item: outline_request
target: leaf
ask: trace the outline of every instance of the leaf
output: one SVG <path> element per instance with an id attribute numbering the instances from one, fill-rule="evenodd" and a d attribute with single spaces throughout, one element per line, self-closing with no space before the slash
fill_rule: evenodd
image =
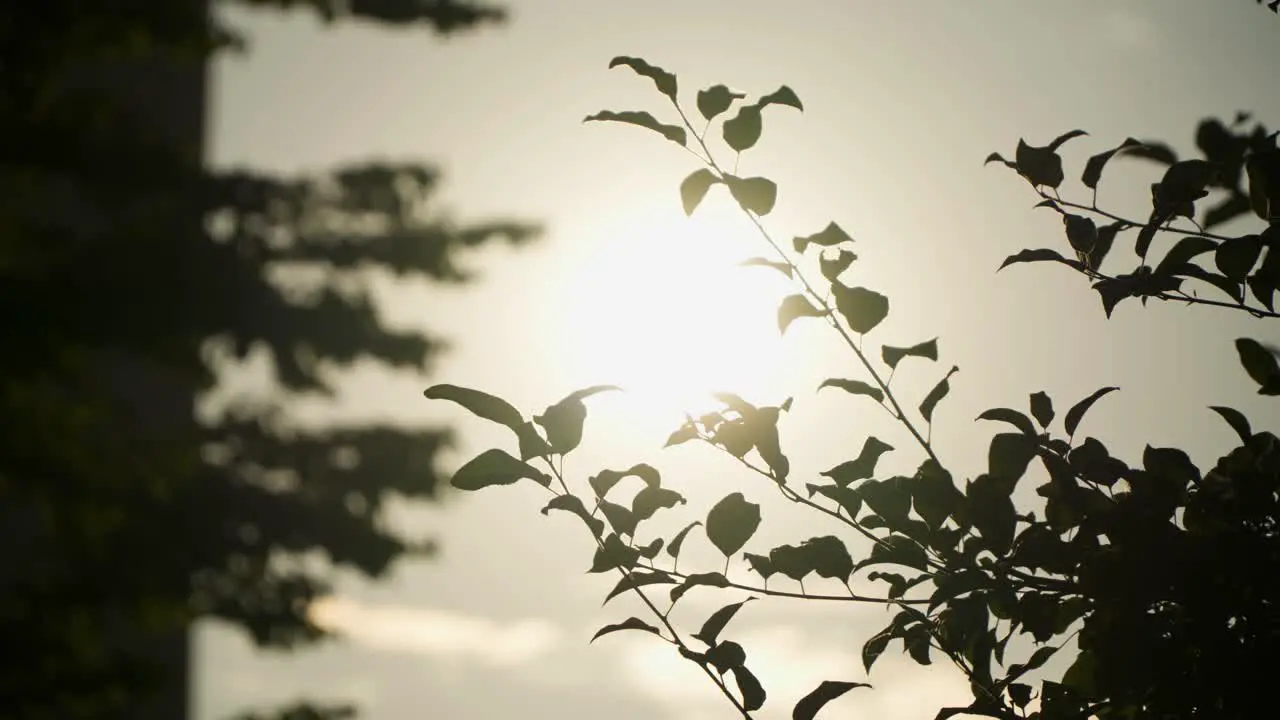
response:
<path id="1" fill-rule="evenodd" d="M 707 168 L 700 168 L 689 175 L 680 183 L 680 192 L 683 209 L 687 216 L 691 216 L 700 204 L 711 187 L 722 181 L 719 177 Z"/>
<path id="2" fill-rule="evenodd" d="M 1249 235 L 1229 239 L 1218 245 L 1215 252 L 1215 263 L 1217 267 L 1227 278 L 1236 283 L 1243 283 L 1251 270 L 1257 262 L 1263 248 L 1260 236 L 1256 235 Z"/>
<path id="3" fill-rule="evenodd" d="M 744 557 L 748 562 L 752 570 L 761 575 L 766 582 L 768 578 L 776 572 L 769 557 L 751 553 L 744 553 Z"/>
<path id="4" fill-rule="evenodd" d="M 785 262 L 773 261 L 760 257 L 753 257 L 739 263 L 740 266 L 754 266 L 771 268 L 785 275 L 790 279 L 793 275 L 793 269 L 791 265 Z"/>
<path id="5" fill-rule="evenodd" d="M 586 523 L 597 538 L 601 537 L 604 533 L 605 525 L 603 521 L 591 515 L 577 496 L 566 494 L 561 494 L 551 499 L 541 511 L 542 515 L 548 515 L 550 510 L 556 509 L 571 512 L 579 517 Z"/>
<path id="6" fill-rule="evenodd" d="M 801 544 L 800 548 L 808 557 L 808 564 L 820 577 L 839 580 L 843 582 L 847 581 L 854 568 L 854 562 L 847 548 L 841 540 L 833 535 L 809 538 Z"/>
<path id="7" fill-rule="evenodd" d="M 530 479 L 545 487 L 550 487 L 551 478 L 537 469 L 499 449 L 492 449 L 483 452 L 459 468 L 452 476 L 451 483 L 457 489 L 468 491 L 478 490 L 486 487 L 512 484 L 522 479 Z"/>
<path id="8" fill-rule="evenodd" d="M 671 141 L 681 146 L 686 146 L 687 140 L 686 130 L 682 127 L 661 123 L 647 111 L 617 111 L 603 110 L 584 118 L 583 122 L 598 121 L 618 122 L 637 126 L 652 130 L 662 135 Z"/>
<path id="9" fill-rule="evenodd" d="M 738 178 L 727 174 L 723 179 L 724 183 L 729 187 L 731 194 L 741 207 L 760 216 L 767 215 L 773 208 L 776 202 L 777 190 L 776 186 L 771 180 L 761 177 Z"/>
<path id="10" fill-rule="evenodd" d="M 1099 269 L 1112 248 L 1116 236 L 1120 231 L 1130 226 L 1120 220 L 1110 224 L 1100 227 L 1097 234 L 1097 239 L 1092 250 L 1088 254 L 1086 266 L 1095 270 Z"/>
<path id="11" fill-rule="evenodd" d="M 630 568 L 634 566 L 639 557 L 639 551 L 623 542 L 617 533 L 610 533 L 596 551 L 589 573 L 599 573 L 621 568 Z"/>
<path id="12" fill-rule="evenodd" d="M 746 661 L 746 654 L 741 645 L 733 641 L 725 641 L 714 645 L 705 654 L 707 661 L 713 665 L 718 672 L 722 674 L 732 669 L 744 666 Z"/>
<path id="13" fill-rule="evenodd" d="M 506 426 L 516 434 L 520 444 L 521 459 L 525 460 L 550 454 L 550 447 L 538 435 L 532 425 L 524 420 L 518 410 L 501 398 L 473 389 L 447 384 L 437 384 L 424 391 L 424 396 L 429 399 L 438 399 L 454 402 L 478 417 Z"/>
<path id="14" fill-rule="evenodd" d="M 1027 144 L 1024 140 L 1020 139 L 1016 151 L 1015 160 L 1017 171 L 1035 187 L 1045 186 L 1053 188 L 1057 188 L 1063 181 L 1064 175 L 1061 159 L 1051 147 L 1033 147 Z"/>
<path id="15" fill-rule="evenodd" d="M 919 406 L 919 410 L 922 416 L 928 422 L 932 423 L 932 415 L 937 403 L 941 401 L 949 391 L 949 379 L 954 373 L 958 372 L 958 366 L 953 366 L 943 379 L 931 390 Z"/>
<path id="16" fill-rule="evenodd" d="M 831 282 L 836 282 L 838 278 L 857 258 L 856 254 L 846 249 L 840 249 L 835 257 L 830 259 L 826 256 L 825 252 L 820 255 L 819 260 L 820 271 L 824 278 Z"/>
<path id="17" fill-rule="evenodd" d="M 1229 407 L 1217 406 L 1212 406 L 1209 408 L 1219 414 L 1232 428 L 1241 438 L 1242 443 L 1248 443 L 1253 436 L 1250 424 L 1246 417 L 1239 411 Z"/>
<path id="18" fill-rule="evenodd" d="M 820 474 L 830 478 L 840 486 L 844 487 L 855 481 L 871 477 L 874 473 L 875 467 L 879 459 L 884 453 L 893 449 L 893 447 L 873 436 L 866 439 L 858 457 L 853 460 L 844 462 Z"/>
<path id="19" fill-rule="evenodd" d="M 724 122 L 722 128 L 722 136 L 728 146 L 737 152 L 742 152 L 754 146 L 759 139 L 762 131 L 762 119 L 760 109 L 757 105 L 747 105 L 740 108 L 735 116 Z"/>
<path id="20" fill-rule="evenodd" d="M 727 557 L 737 553 L 755 533 L 761 521 L 760 506 L 747 501 L 742 493 L 736 492 L 725 496 L 709 512 L 706 522 L 706 532 L 710 541 Z"/>
<path id="21" fill-rule="evenodd" d="M 621 535 L 633 536 L 638 521 L 630 509 L 606 500 L 600 500 L 597 506 L 615 532 Z"/>
<path id="22" fill-rule="evenodd" d="M 802 317 L 821 317 L 825 315 L 823 311 L 813 305 L 811 301 L 803 294 L 792 294 L 782 300 L 777 313 L 777 322 L 780 334 L 784 334 L 789 325 L 796 319 Z"/>
<path id="23" fill-rule="evenodd" d="M 534 421 L 544 429 L 549 443 L 553 451 L 562 455 L 571 452 L 580 444 L 587 411 L 583 400 L 601 392 L 622 390 L 618 386 L 598 385 L 573 392 L 555 404 L 547 408 L 542 415 L 535 416 Z"/>
<path id="24" fill-rule="evenodd" d="M 880 389 L 876 388 L 865 382 L 857 380 L 832 378 L 828 378 L 822 382 L 818 389 L 819 391 L 826 387 L 831 387 L 844 390 L 852 394 L 863 395 L 870 397 L 878 402 L 882 402 L 884 397 L 883 393 Z"/>
<path id="25" fill-rule="evenodd" d="M 629 573 L 622 578 L 609 593 L 602 604 L 606 604 L 615 597 L 627 591 L 654 584 L 673 584 L 677 581 L 664 572 L 653 572 L 635 571 Z"/>
<path id="26" fill-rule="evenodd" d="M 881 481 L 868 480 L 860 485 L 857 490 L 872 511 L 886 520 L 897 523 L 905 522 L 911 506 L 911 496 L 908 486 L 902 481 L 905 479 L 896 477 Z"/>
<path id="27" fill-rule="evenodd" d="M 1088 135 L 1088 133 L 1082 130 L 1077 129 L 1063 134 L 1054 139 L 1049 145 L 1048 149 L 1055 152 L 1066 142 L 1074 138 Z"/>
<path id="28" fill-rule="evenodd" d="M 744 709 L 750 712 L 757 710 L 762 707 L 766 699 L 766 693 L 759 681 L 745 666 L 738 666 L 732 670 L 741 695 Z"/>
<path id="29" fill-rule="evenodd" d="M 1040 249 L 1025 249 L 1006 258 L 996 272 L 1012 264 L 1050 261 L 1060 263 L 1079 270 L 1084 267 L 1082 263 L 1064 258 L 1060 253 L 1051 249 L 1042 248 Z"/>
<path id="30" fill-rule="evenodd" d="M 1081 179 L 1083 184 L 1090 189 L 1096 189 L 1104 168 L 1108 161 L 1117 154 L 1124 152 L 1142 144 L 1131 136 L 1117 147 L 1089 158 Z"/>
<path id="31" fill-rule="evenodd" d="M 805 485 L 810 497 L 816 494 L 820 494 L 838 503 L 840 507 L 846 511 L 851 519 L 855 519 L 862 506 L 862 497 L 857 491 L 851 488 L 837 485 L 818 485 L 809 483 Z"/>
<path id="32" fill-rule="evenodd" d="M 695 521 L 690 523 L 677 533 L 670 542 L 667 547 L 667 552 L 673 559 L 678 558 L 682 545 L 689 532 L 695 527 L 703 525 L 701 521 Z"/>
<path id="33" fill-rule="evenodd" d="M 873 546 L 869 557 L 858 564 L 859 568 L 874 564 L 886 563 L 900 565 L 923 571 L 927 569 L 927 556 L 925 550 L 916 542 L 902 535 L 892 535 L 883 539 Z"/>
<path id="34" fill-rule="evenodd" d="M 693 634 L 693 637 L 710 646 L 716 645 L 719 634 L 742 607 L 746 603 L 755 598 L 748 598 L 745 600 L 724 606 L 712 614 L 704 623 L 698 633 Z"/>
<path id="35" fill-rule="evenodd" d="M 702 117 L 709 121 L 728 110 L 734 101 L 745 98 L 745 94 L 733 92 L 726 86 L 721 83 L 699 91 L 696 96 L 696 104 Z"/>
<path id="36" fill-rule="evenodd" d="M 938 530 L 961 504 L 963 496 L 955 485 L 951 474 L 931 459 L 924 461 L 910 483 L 912 502 L 915 511 L 930 529 Z"/>
<path id="37" fill-rule="evenodd" d="M 631 617 L 619 623 L 607 625 L 601 628 L 594 634 L 589 642 L 594 642 L 594 640 L 604 635 L 623 630 L 641 630 L 661 637 L 661 632 L 655 627 L 636 617 Z"/>
<path id="38" fill-rule="evenodd" d="M 625 56 L 619 56 L 612 59 L 609 64 L 610 69 L 620 66 L 628 66 L 638 74 L 651 79 L 659 91 L 675 103 L 677 99 L 678 82 L 675 75 L 640 58 Z"/>
<path id="39" fill-rule="evenodd" d="M 673 447 L 698 438 L 699 436 L 697 428 L 693 423 L 687 422 L 669 436 L 663 447 Z"/>
<path id="40" fill-rule="evenodd" d="M 685 498 L 679 493 L 673 490 L 652 485 L 646 485 L 633 498 L 631 510 L 637 522 L 651 518 L 660 509 L 667 509 L 686 502 Z"/>
<path id="41" fill-rule="evenodd" d="M 626 477 L 638 477 L 648 486 L 660 486 L 660 475 L 655 468 L 645 463 L 639 463 L 624 471 L 603 470 L 596 475 L 588 479 L 588 483 L 597 497 L 604 498 L 615 485 Z"/>
<path id="42" fill-rule="evenodd" d="M 728 581 L 722 573 L 709 572 L 688 575 L 678 586 L 670 591 L 670 599 L 673 604 L 692 588 L 699 586 L 709 586 L 722 588 L 729 587 Z"/>
<path id="43" fill-rule="evenodd" d="M 999 152 L 991 152 L 985 159 L 983 165 L 987 165 L 993 162 L 999 162 L 1003 164 L 1007 167 L 1016 171 L 1017 167 L 1016 164 L 1006 159 Z"/>
<path id="44" fill-rule="evenodd" d="M 814 569 L 811 563 L 812 557 L 799 546 L 783 545 L 771 549 L 768 558 L 769 565 L 773 570 L 795 581 L 800 581 Z"/>
<path id="45" fill-rule="evenodd" d="M 862 287 L 848 287 L 838 283 L 832 283 L 832 290 L 837 308 L 854 333 L 863 334 L 871 331 L 887 317 L 889 306 L 888 298 L 880 294 Z"/>
<path id="46" fill-rule="evenodd" d="M 882 346 L 882 358 L 886 365 L 895 370 L 899 362 L 906 357 L 919 357 L 934 361 L 938 359 L 937 338 L 932 339 L 907 348 Z"/>
<path id="47" fill-rule="evenodd" d="M 1084 415 L 1097 400 L 1109 393 L 1119 389 L 1118 387 L 1103 387 L 1093 393 L 1073 406 L 1066 414 L 1064 422 L 1064 427 L 1069 437 L 1074 436 L 1077 428 Z"/>
<path id="48" fill-rule="evenodd" d="M 1013 481 L 1021 479 L 1030 463 L 1037 453 L 1035 440 L 1026 435 L 1018 433 L 1000 433 L 991 438 L 988 455 L 989 471 L 991 475 Z"/>
<path id="49" fill-rule="evenodd" d="M 1206 238 L 1195 236 L 1189 236 L 1181 239 L 1168 251 L 1155 270 L 1156 274 L 1168 274 L 1188 263 L 1198 255 L 1214 250 L 1218 246 L 1215 242 Z"/>
<path id="50" fill-rule="evenodd" d="M 798 236 L 793 238 L 793 246 L 796 252 L 803 254 L 811 244 L 825 248 L 833 247 L 845 243 L 854 243 L 853 239 L 837 224 L 833 220 L 822 231 L 806 236 Z"/>
<path id="51" fill-rule="evenodd" d="M 1040 391 L 1030 395 L 1029 401 L 1031 413 L 1041 428 L 1047 428 L 1054 418 L 1054 411 L 1051 398 L 1044 391 Z"/>
<path id="52" fill-rule="evenodd" d="M 985 411 L 975 419 L 982 420 L 989 420 L 1005 422 L 1014 426 L 1025 434 L 1031 436 L 1036 436 L 1037 432 L 1030 418 L 1018 411 L 1007 408 L 994 408 Z"/>
<path id="53" fill-rule="evenodd" d="M 1065 230 L 1069 243 L 1074 250 L 1081 254 L 1087 254 L 1093 249 L 1097 241 L 1098 230 L 1095 222 L 1089 217 L 1067 213 L 1062 216 Z"/>
<path id="54" fill-rule="evenodd" d="M 862 661 L 866 672 L 869 673 L 872 666 L 878 658 L 883 653 L 893 636 L 888 628 L 871 637 L 864 645 L 861 652 Z"/>
<path id="55" fill-rule="evenodd" d="M 1256 341 L 1248 338 L 1238 338 L 1235 342 L 1241 364 L 1251 378 L 1260 386 L 1258 394 L 1265 395 L 1280 395 L 1280 367 L 1274 354 Z"/>
<path id="56" fill-rule="evenodd" d="M 783 85 L 773 92 L 762 97 L 755 103 L 757 107 L 762 108 L 768 105 L 774 104 L 785 105 L 803 111 L 803 105 L 798 97 L 792 89 L 785 85 Z"/>
<path id="57" fill-rule="evenodd" d="M 809 693 L 796 704 L 792 714 L 793 720 L 813 720 L 819 711 L 829 702 L 856 688 L 864 687 L 871 688 L 869 684 L 856 682 L 834 681 L 824 681 L 814 690 Z"/>

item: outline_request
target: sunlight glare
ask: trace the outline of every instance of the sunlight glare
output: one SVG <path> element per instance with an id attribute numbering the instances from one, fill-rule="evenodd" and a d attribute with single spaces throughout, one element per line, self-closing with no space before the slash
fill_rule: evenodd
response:
<path id="1" fill-rule="evenodd" d="M 769 255 L 769 249 L 736 209 L 709 202 L 690 219 L 676 213 L 635 212 L 614 218 L 596 231 L 562 290 L 563 311 L 560 344 L 568 375 L 584 386 L 595 382 L 616 384 L 625 388 L 628 406 L 651 419 L 678 424 L 684 413 L 698 414 L 718 407 L 710 393 L 730 390 L 757 404 L 779 403 L 785 398 L 773 396 L 782 385 L 778 380 L 783 348 L 776 323 L 777 304 L 793 287 L 784 275 L 770 268 L 740 267 L 742 259 Z"/>

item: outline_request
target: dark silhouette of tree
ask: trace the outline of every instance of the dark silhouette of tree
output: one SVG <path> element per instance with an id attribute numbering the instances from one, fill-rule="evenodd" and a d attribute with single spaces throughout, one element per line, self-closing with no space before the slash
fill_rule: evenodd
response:
<path id="1" fill-rule="evenodd" d="M 385 425 L 298 430 L 266 402 L 202 427 L 193 420 L 193 400 L 215 382 L 211 347 L 242 358 L 254 351 L 268 354 L 281 393 L 328 393 L 336 368 L 361 360 L 395 368 L 420 369 L 440 348 L 437 339 L 385 326 L 369 295 L 370 270 L 455 284 L 468 278 L 453 262 L 459 250 L 495 241 L 520 243 L 536 237 L 536 227 L 516 220 L 461 224 L 433 217 L 426 203 L 440 182 L 436 171 L 418 164 L 375 162 L 344 167 L 322 177 L 284 178 L 250 170 L 212 173 L 201 167 L 206 60 L 239 43 L 233 29 L 214 27 L 206 2 L 127 2 L 108 5 L 58 0 L 14 5 L 0 14 L 3 95 L 0 134 L 0 296 L 6 349 L 0 364 L 0 640 L 10 661 L 0 682 L 0 713 L 11 718 L 140 718 L 148 697 L 170 694 L 161 716 L 172 719 L 185 702 L 186 627 L 198 616 L 216 616 L 239 624 L 262 646 L 292 648 L 325 635 L 307 617 L 308 602 L 327 591 L 326 572 L 294 561 L 312 555 L 377 578 L 399 557 L 429 548 L 425 538 L 404 538 L 382 525 L 379 510 L 390 497 L 429 498 L 437 493 L 436 453 L 448 440 L 447 432 Z M 245 4 L 284 9 L 308 8 L 333 21 L 365 21 L 451 33 L 501 21 L 506 15 L 496 6 L 448 0 L 249 1 Z M 301 706 L 282 711 L 281 718 L 339 717 L 346 709 Z"/>
<path id="2" fill-rule="evenodd" d="M 749 545 L 771 509 L 732 491 L 671 536 L 645 525 L 654 515 L 685 511 L 686 499 L 647 463 L 581 477 L 565 474 L 563 458 L 578 447 L 588 413 L 585 400 L 611 386 L 585 388 L 531 414 L 485 392 L 441 383 L 424 392 L 510 429 L 515 437 L 461 465 L 450 482 L 463 491 L 536 482 L 552 495 L 542 513 L 581 519 L 593 554 L 589 572 L 620 575 L 605 601 L 624 593 L 637 595 L 647 612 L 603 626 L 592 639 L 624 630 L 650 634 L 699 667 L 739 716 L 748 719 L 768 702 L 769 679 L 754 675 L 751 650 L 726 636 L 730 622 L 756 598 L 771 596 L 881 605 L 894 611 L 889 623 L 862 643 L 861 660 L 866 674 L 892 645 L 923 666 L 943 657 L 967 677 L 972 701 L 938 710 L 935 719 L 978 715 L 1003 720 L 1244 720 L 1265 716 L 1275 704 L 1269 676 L 1280 646 L 1280 440 L 1229 406 L 1207 408 L 1240 438 L 1211 467 L 1199 468 L 1181 448 L 1146 446 L 1137 461 L 1115 457 L 1102 440 L 1080 431 L 1093 406 L 1120 388 L 1104 387 L 1064 407 L 1042 392 L 1030 393 L 1024 409 L 991 408 L 977 418 L 1002 429 L 989 439 L 986 469 L 967 480 L 953 476 L 931 441 L 935 408 L 947 397 L 956 368 L 931 370 L 937 383 L 919 399 L 891 387 L 893 378 L 939 360 L 939 339 L 874 351 L 865 338 L 890 317 L 890 298 L 857 282 L 881 282 L 859 271 L 853 239 L 834 222 L 785 246 L 765 225 L 779 191 L 769 178 L 737 176 L 738 159 L 758 143 L 770 105 L 805 109 L 788 85 L 752 100 L 720 83 L 696 92 L 696 111 L 680 103 L 678 76 L 641 58 L 620 56 L 609 63 L 653 81 L 666 117 L 639 110 L 601 111 L 585 119 L 634 125 L 682 148 L 702 163 L 678 185 L 685 212 L 692 214 L 712 189 L 723 185 L 772 254 L 752 262 L 779 270 L 796 284 L 777 310 L 780 333 L 796 322 L 825 323 L 844 342 L 858 377 L 824 379 L 817 391 L 840 390 L 852 395 L 847 427 L 858 428 L 868 405 L 878 405 L 896 421 L 908 448 L 869 435 L 847 460 L 819 473 L 793 473 L 780 430 L 800 396 L 762 407 L 728 391 L 715 395 L 721 407 L 675 427 L 666 446 L 699 443 L 717 448 L 759 488 L 821 516 L 834 532 L 771 548 Z M 995 153 L 986 159 L 1014 170 L 1064 222 L 1066 250 L 1024 249 L 1003 263 L 1054 261 L 1090 277 L 1108 315 L 1125 298 L 1171 300 L 1253 314 L 1264 327 L 1278 317 L 1273 298 L 1280 285 L 1280 136 L 1242 113 L 1229 123 L 1208 118 L 1196 130 L 1201 157 L 1184 160 L 1168 144 L 1127 140 L 1076 165 L 1085 199 L 1067 192 L 1063 146 L 1086 133 L 1075 129 L 1039 146 L 1020 140 L 1012 160 Z M 1131 219 L 1086 197 L 1120 156 L 1139 156 L 1166 167 L 1151 186 L 1151 204 Z M 1243 369 L 1264 396 L 1280 396 L 1280 350 L 1240 337 L 1235 343 Z M 673 619 L 674 607 L 699 586 L 752 595 L 708 614 L 695 633 Z M 794 705 L 792 718 L 811 720 L 832 700 L 869 685 L 847 668 L 831 668 L 834 675 Z M 725 558 L 706 571 L 678 567 L 682 548 L 705 539 Z M 913 449 L 921 459 L 913 472 L 887 477 L 876 469 L 882 455 Z M 1117 248 L 1131 241 L 1138 267 L 1116 275 Z M 1226 297 L 1212 300 L 1182 287 L 1194 280 Z"/>

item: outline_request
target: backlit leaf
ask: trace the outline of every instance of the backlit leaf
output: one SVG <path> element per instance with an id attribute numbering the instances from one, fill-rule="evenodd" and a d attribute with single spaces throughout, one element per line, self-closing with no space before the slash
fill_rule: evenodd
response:
<path id="1" fill-rule="evenodd" d="M 607 625 L 599 629 L 592 637 L 590 643 L 602 636 L 624 630 L 641 630 L 652 634 L 661 636 L 661 632 L 655 627 L 637 617 L 631 617 L 619 623 Z"/>
<path id="2" fill-rule="evenodd" d="M 721 182 L 720 178 L 707 168 L 700 168 L 689 175 L 681 182 L 680 191 L 683 208 L 687 216 L 691 216 L 702 201 L 709 190 L 713 185 Z"/>
<path id="3" fill-rule="evenodd" d="M 739 108 L 735 116 L 725 121 L 722 127 L 722 136 L 728 146 L 737 152 L 742 152 L 754 146 L 759 139 L 762 131 L 762 120 L 760 108 L 754 105 L 746 105 Z"/>
<path id="4" fill-rule="evenodd" d="M 725 556 L 730 556 L 738 552 L 755 533 L 761 521 L 760 506 L 746 500 L 742 493 L 736 492 L 725 496 L 709 511 L 706 522 L 706 532 L 709 539 Z"/>
<path id="5" fill-rule="evenodd" d="M 780 333 L 784 334 L 789 325 L 796 319 L 802 317 L 821 317 L 826 314 L 814 305 L 804 294 L 792 294 L 783 299 L 777 312 L 777 322 Z"/>
<path id="6" fill-rule="evenodd" d="M 749 598 L 739 602 L 726 605 L 715 612 L 705 621 L 698 633 L 693 634 L 694 637 L 708 645 L 713 645 L 717 643 L 719 634 L 742 607 L 746 603 L 755 598 Z"/>
<path id="7" fill-rule="evenodd" d="M 1054 411 L 1051 398 L 1045 392 L 1041 391 L 1030 395 L 1029 402 L 1031 412 L 1036 421 L 1042 428 L 1046 428 L 1052 421 L 1054 417 Z"/>
<path id="8" fill-rule="evenodd" d="M 790 279 L 793 275 L 793 269 L 791 265 L 785 262 L 773 261 L 759 257 L 754 257 L 743 261 L 739 265 L 746 267 L 751 266 L 771 268 L 785 275 Z"/>
<path id="9" fill-rule="evenodd" d="M 627 66 L 640 75 L 651 79 L 659 91 L 673 102 L 677 100 L 678 83 L 675 75 L 640 58 L 625 56 L 617 56 L 610 61 L 609 65 L 610 69 L 620 66 Z"/>
<path id="10" fill-rule="evenodd" d="M 1109 393 L 1119 389 L 1118 387 L 1103 387 L 1079 402 L 1070 409 L 1065 416 L 1064 427 L 1068 436 L 1074 436 L 1077 428 L 1084 415 L 1097 400 Z"/>
<path id="11" fill-rule="evenodd" d="M 630 590 L 654 584 L 675 584 L 675 580 L 664 572 L 633 571 L 629 573 L 621 579 L 609 593 L 602 604 L 606 604 L 615 597 Z"/>
<path id="12" fill-rule="evenodd" d="M 679 126 L 661 123 L 647 111 L 617 111 L 603 110 L 584 118 L 584 122 L 597 121 L 604 121 L 617 122 L 634 125 L 655 131 L 678 145 L 685 146 L 687 142 L 687 136 L 685 128 Z"/>
<path id="13" fill-rule="evenodd" d="M 877 402 L 882 402 L 884 397 L 883 392 L 878 388 L 872 386 L 865 382 L 857 380 L 833 378 L 828 378 L 822 382 L 818 389 L 820 390 L 826 387 L 831 387 L 843 390 L 852 394 L 865 395 L 872 398 Z"/>
<path id="14" fill-rule="evenodd" d="M 667 547 L 667 553 L 673 558 L 677 558 L 680 552 L 683 543 L 689 532 L 695 527 L 703 525 L 701 521 L 694 521 L 687 525 L 673 537 Z"/>
<path id="15" fill-rule="evenodd" d="M 523 479 L 530 479 L 545 487 L 550 487 L 551 478 L 537 469 L 499 449 L 492 449 L 483 452 L 459 468 L 451 478 L 451 483 L 456 489 L 472 491 L 492 486 L 509 485 Z"/>
<path id="16" fill-rule="evenodd" d="M 906 357 L 917 357 L 935 361 L 938 359 L 937 338 L 906 348 L 886 346 L 882 346 L 882 358 L 886 365 L 894 369 L 901 360 Z"/>
<path id="17" fill-rule="evenodd" d="M 776 204 L 777 188 L 772 181 L 762 177 L 740 178 L 726 174 L 723 179 L 735 200 L 745 209 L 760 216 L 768 215 Z"/>
<path id="18" fill-rule="evenodd" d="M 803 254 L 811 244 L 825 248 L 833 247 L 845 243 L 852 243 L 853 239 L 835 222 L 830 222 L 822 231 L 806 236 L 798 236 L 793 239 L 793 246 L 796 252 Z"/>
<path id="19" fill-rule="evenodd" d="M 1229 407 L 1217 406 L 1212 406 L 1209 408 L 1219 414 L 1232 428 L 1241 438 L 1242 443 L 1246 443 L 1252 438 L 1253 434 L 1250 424 L 1246 417 L 1239 411 Z"/>
<path id="20" fill-rule="evenodd" d="M 729 109 L 733 102 L 745 98 L 744 94 L 731 91 L 728 87 L 722 84 L 718 84 L 697 92 L 696 99 L 696 105 L 704 119 L 711 120 Z"/>
<path id="21" fill-rule="evenodd" d="M 819 711 L 828 703 L 853 689 L 863 687 L 872 687 L 866 683 L 838 681 L 828 681 L 822 683 L 798 702 L 793 711 L 793 720 L 813 720 Z"/>
<path id="22" fill-rule="evenodd" d="M 863 334 L 869 332 L 881 323 L 887 316 L 889 309 L 888 297 L 862 287 L 848 287 L 838 283 L 832 283 L 832 291 L 837 308 L 854 333 Z"/>
<path id="23" fill-rule="evenodd" d="M 958 372 L 958 366 L 953 366 L 944 377 L 926 396 L 919 407 L 919 411 L 927 422 L 931 422 L 933 413 L 936 406 L 949 392 L 949 379 L 954 373 Z"/>

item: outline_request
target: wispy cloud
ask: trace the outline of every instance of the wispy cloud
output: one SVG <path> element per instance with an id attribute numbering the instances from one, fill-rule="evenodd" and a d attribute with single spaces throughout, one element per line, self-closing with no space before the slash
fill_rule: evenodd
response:
<path id="1" fill-rule="evenodd" d="M 543 619 L 528 619 L 509 622 L 421 607 L 369 605 L 339 598 L 328 598 L 312 604 L 311 617 L 317 625 L 365 646 L 383 650 L 465 659 L 492 666 L 511 666 L 528 662 L 546 653 L 559 644 L 562 634 L 555 625 Z"/>

